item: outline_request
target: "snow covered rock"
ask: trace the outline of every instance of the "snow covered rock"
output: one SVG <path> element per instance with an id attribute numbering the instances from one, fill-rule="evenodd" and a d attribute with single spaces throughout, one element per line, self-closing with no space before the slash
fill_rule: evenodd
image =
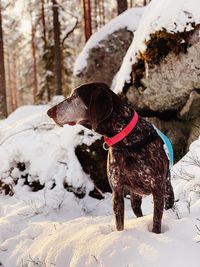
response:
<path id="1" fill-rule="evenodd" d="M 198 67 L 200 60 L 200 15 L 198 11 L 199 2 L 196 0 L 187 1 L 177 0 L 175 4 L 173 0 L 167 1 L 161 0 L 153 0 L 146 9 L 140 21 L 138 28 L 135 33 L 133 41 L 125 57 L 122 65 L 116 79 L 115 91 L 120 93 L 125 83 L 130 83 L 131 87 L 128 94 L 129 97 L 138 109 L 148 109 L 154 111 L 161 112 L 169 110 L 173 110 L 180 111 L 186 103 L 193 90 L 200 87 L 200 71 Z M 195 114 L 196 117 L 200 114 Z"/>
<path id="2" fill-rule="evenodd" d="M 171 137 L 174 145 L 176 158 L 180 159 L 185 153 L 186 149 L 195 138 L 192 133 L 196 130 L 195 121 L 185 124 L 185 120 L 197 120 L 200 115 L 199 103 L 200 73 L 199 65 L 200 59 L 200 13 L 198 12 L 199 0 L 177 0 L 175 4 L 173 0 L 152 0 L 148 6 L 144 9 L 131 9 L 114 19 L 99 31 L 93 35 L 86 45 L 76 61 L 74 71 L 76 75 L 80 76 L 78 83 L 94 81 L 103 81 L 112 84 L 113 89 L 117 93 L 124 91 L 137 110 L 144 116 L 150 117 L 150 120 Z M 126 24 L 129 25 L 127 29 L 134 33 L 134 38 L 124 58 L 119 72 L 116 75 L 116 71 L 121 63 L 121 46 L 120 42 L 121 36 L 115 38 L 115 31 L 126 31 Z M 139 16 L 134 15 L 134 11 L 136 15 L 139 11 Z"/>
<path id="3" fill-rule="evenodd" d="M 187 48 L 184 48 L 186 40 L 183 37 L 184 47 L 178 47 L 179 44 L 171 42 L 168 38 L 168 33 L 164 38 L 162 33 L 157 32 L 153 38 L 148 51 L 149 55 L 144 53 L 144 57 L 150 56 L 154 57 L 154 53 L 160 57 L 159 59 L 151 58 L 146 60 L 140 59 L 137 63 L 133 64 L 133 69 L 132 76 L 133 84 L 129 90 L 128 95 L 138 109 L 148 109 L 157 112 L 161 112 L 174 110 L 182 116 L 183 111 L 182 110 L 193 93 L 194 90 L 198 95 L 199 93 L 195 90 L 200 87 L 200 71 L 198 67 L 200 60 L 200 37 L 194 45 L 186 44 Z M 175 49 L 180 50 L 178 52 L 172 51 L 167 55 L 163 57 L 162 52 L 167 50 L 167 43 L 169 43 L 171 47 L 175 46 Z M 189 107 L 188 117 L 189 119 L 200 115 L 200 112 L 195 114 L 192 110 L 190 112 L 190 106 L 187 105 L 187 110 Z M 172 38 L 176 38 L 176 34 L 172 34 Z M 199 33 L 199 28 L 193 34 Z M 187 35 L 188 33 L 183 33 Z"/>
<path id="4" fill-rule="evenodd" d="M 197 0 L 177 0 L 175 4 L 173 0 L 166 1 L 164 0 L 152 0 L 145 10 L 138 27 L 135 33 L 133 41 L 124 59 L 116 81 L 115 91 L 118 92 L 122 91 L 125 82 L 129 83 L 132 75 L 134 87 L 139 88 L 141 85 L 145 91 L 147 87 L 147 90 L 150 83 L 149 78 L 159 69 L 159 75 L 164 74 L 168 60 L 172 64 L 181 63 L 186 64 L 182 66 L 182 72 L 186 73 L 185 65 L 187 66 L 187 63 L 193 63 L 191 57 L 198 62 L 199 58 L 199 53 L 197 53 L 199 48 L 199 33 L 200 15 L 198 11 L 199 1 Z M 181 79 L 174 81 L 173 79 L 176 74 L 176 65 L 171 65 L 171 71 L 167 77 L 168 82 L 171 80 L 170 86 L 178 91 L 182 86 Z M 152 88 L 159 85 L 159 81 L 155 80 L 156 76 L 154 76 L 155 83 L 152 84 Z M 146 77 L 148 81 L 146 85 L 143 81 Z M 185 59 L 186 62 L 180 60 L 184 60 L 184 54 L 189 62 Z M 195 73 L 195 64 L 193 64 L 193 70 Z M 158 65 L 160 67 L 151 71 L 154 68 Z M 179 66 L 177 66 L 179 74 L 180 73 Z M 170 68 L 168 70 L 169 73 Z"/>
<path id="5" fill-rule="evenodd" d="M 83 50 L 78 57 L 75 63 L 74 70 L 74 75 L 77 76 L 76 83 L 79 84 L 94 81 L 103 81 L 110 86 L 115 75 L 119 69 L 123 58 L 127 50 L 130 45 L 134 35 L 134 33 L 137 28 L 140 19 L 143 13 L 144 8 L 134 8 L 126 11 L 117 17 L 112 20 L 101 29 L 92 35 L 86 44 Z"/>
<path id="6" fill-rule="evenodd" d="M 48 106 L 42 105 L 40 106 L 24 106 L 19 108 L 6 119 L 0 123 L 0 191 L 10 195 L 14 194 L 16 186 L 21 186 L 28 187 L 30 191 L 47 190 L 51 190 L 56 187 L 65 189 L 73 192 L 76 196 L 81 197 L 93 190 L 94 186 L 92 180 L 92 174 L 90 177 L 90 168 L 87 175 L 84 171 L 76 153 L 76 147 L 83 145 L 87 148 L 99 138 L 99 136 L 80 126 L 76 126 L 72 127 L 67 125 L 62 128 L 55 125 L 46 114 Z M 95 159 L 94 160 L 93 164 L 96 164 Z M 95 157 L 93 152 L 93 159 Z"/>
<path id="7" fill-rule="evenodd" d="M 185 150 L 181 151 L 183 147 L 188 147 L 189 143 L 195 140 L 190 133 L 194 131 L 195 121 L 186 124 L 184 120 L 196 120 L 200 115 L 200 99 L 199 95 L 200 81 L 200 70 L 199 66 L 200 60 L 200 13 L 198 12 L 199 0 L 179 0 L 175 1 L 171 0 L 167 1 L 163 0 L 152 0 L 145 10 L 134 36 L 132 43 L 125 56 L 121 67 L 115 78 L 114 85 L 114 91 L 117 93 L 122 92 L 123 88 L 128 98 L 142 115 L 153 118 L 152 121 L 158 121 L 158 127 L 165 132 L 174 139 L 175 153 L 177 158 L 184 154 Z M 185 140 L 183 146 L 181 145 L 183 136 Z M 168 129 L 165 128 L 166 124 L 168 124 Z M 177 133 L 177 126 L 180 131 Z M 154 117 L 160 118 L 158 120 Z"/>

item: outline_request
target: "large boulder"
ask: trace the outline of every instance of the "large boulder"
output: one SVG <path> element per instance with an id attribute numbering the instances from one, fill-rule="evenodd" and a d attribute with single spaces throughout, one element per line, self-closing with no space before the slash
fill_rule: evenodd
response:
<path id="1" fill-rule="evenodd" d="M 111 86 L 113 78 L 118 71 L 121 65 L 124 56 L 126 52 L 132 41 L 133 36 L 132 32 L 126 29 L 120 29 L 107 36 L 106 39 L 99 42 L 98 45 L 90 49 L 86 67 L 85 67 L 77 74 L 76 81 L 77 85 L 79 84 L 86 83 L 94 81 L 104 82 Z"/>
<path id="2" fill-rule="evenodd" d="M 93 81 L 103 81 L 112 86 L 113 90 L 117 93 L 124 93 L 133 104 L 135 108 L 142 116 L 146 117 L 171 138 L 175 151 L 175 156 L 177 160 L 183 156 L 191 143 L 200 132 L 200 130 L 196 125 L 200 117 L 200 70 L 199 66 L 200 60 L 200 14 L 198 10 L 198 0 L 185 1 L 179 0 L 175 2 L 172 0 L 167 1 L 163 0 L 152 0 L 150 4 L 144 9 L 133 9 L 124 13 L 113 21 L 112 28 L 109 23 L 101 31 L 94 34 L 87 44 L 78 58 L 75 65 L 75 73 L 78 77 L 77 84 Z M 134 34 L 133 40 L 128 50 L 126 48 Z M 120 70 L 116 73 L 121 63 Z M 126 54 L 122 60 L 126 50 Z"/>
<path id="3" fill-rule="evenodd" d="M 195 111 L 189 111 L 190 109 L 194 110 L 194 106 L 193 102 L 199 102 L 198 94 L 200 86 L 200 68 L 198 67 L 200 62 L 200 36 L 196 34 L 199 33 L 199 26 L 196 26 L 195 30 L 192 30 L 183 34 L 177 33 L 170 34 L 164 32 L 158 32 L 152 35 L 146 50 L 141 56 L 140 60 L 133 65 L 132 78 L 133 82 L 128 93 L 129 97 L 138 109 L 147 109 L 158 112 L 169 111 L 173 110 L 180 112 L 180 116 L 185 118 L 187 109 L 187 118 L 189 119 L 200 115 L 200 108 L 194 112 Z M 168 51 L 167 55 L 164 54 Z"/>
<path id="4" fill-rule="evenodd" d="M 115 75 L 118 71 L 122 63 L 123 58 L 133 39 L 134 33 L 138 26 L 141 17 L 145 8 L 133 8 L 126 11 L 112 20 L 101 29 L 97 32 L 93 34 L 86 44 L 83 50 L 78 57 L 75 63 L 74 70 L 74 74 L 76 77 L 75 81 L 77 85 L 93 81 L 98 81 L 108 83 L 106 84 L 111 85 Z"/>
<path id="5" fill-rule="evenodd" d="M 200 113 L 200 96 L 199 92 L 200 84 L 200 37 L 199 33 L 200 29 L 200 14 L 197 8 L 199 4 L 197 0 L 186 1 L 178 0 L 174 3 L 174 0 L 152 0 L 146 9 L 138 27 L 134 35 L 133 41 L 124 58 L 123 63 L 117 75 L 114 89 L 116 93 L 124 92 L 141 115 L 146 116 L 158 126 L 162 130 L 168 133 L 174 145 L 177 159 L 183 155 L 191 142 L 195 139 L 194 135 L 200 134 L 199 128 L 196 127 L 196 122 L 199 121 Z"/>

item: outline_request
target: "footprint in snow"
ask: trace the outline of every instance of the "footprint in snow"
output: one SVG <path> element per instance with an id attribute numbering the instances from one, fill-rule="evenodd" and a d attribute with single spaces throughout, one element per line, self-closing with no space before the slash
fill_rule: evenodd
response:
<path id="1" fill-rule="evenodd" d="M 106 226 L 101 226 L 99 227 L 101 234 L 106 235 L 107 235 L 114 231 L 110 225 L 104 225 Z"/>

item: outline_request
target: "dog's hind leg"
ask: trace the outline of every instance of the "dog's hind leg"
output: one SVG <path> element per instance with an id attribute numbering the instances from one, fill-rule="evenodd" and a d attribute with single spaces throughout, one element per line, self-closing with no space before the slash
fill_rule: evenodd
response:
<path id="1" fill-rule="evenodd" d="M 142 201 L 142 197 L 138 195 L 131 191 L 130 192 L 131 202 L 131 206 L 135 215 L 137 216 L 135 217 L 142 217 L 143 215 L 141 208 Z"/>
<path id="2" fill-rule="evenodd" d="M 167 178 L 166 182 L 165 195 L 165 207 L 166 211 L 167 209 L 171 209 L 173 207 L 174 203 L 174 194 L 170 179 L 170 178 L 171 177 Z"/>
<path id="3" fill-rule="evenodd" d="M 162 188 L 157 188 L 153 193 L 154 208 L 153 221 L 153 227 L 152 232 L 157 233 L 157 234 L 161 233 L 161 223 L 163 214 L 164 206 L 164 188 L 162 191 Z"/>
<path id="4" fill-rule="evenodd" d="M 122 187 L 114 189 L 112 194 L 113 198 L 113 208 L 115 216 L 116 229 L 119 231 L 123 231 L 124 229 L 124 192 Z"/>

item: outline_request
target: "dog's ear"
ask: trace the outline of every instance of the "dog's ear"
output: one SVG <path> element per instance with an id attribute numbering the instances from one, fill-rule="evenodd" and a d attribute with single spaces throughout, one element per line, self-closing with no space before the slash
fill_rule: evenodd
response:
<path id="1" fill-rule="evenodd" d="M 91 95 L 89 107 L 89 117 L 91 122 L 92 128 L 95 131 L 98 125 L 103 121 L 110 116 L 113 110 L 113 103 L 112 94 L 111 90 L 106 88 L 107 89 L 101 88 L 97 88 L 97 90 L 94 90 Z"/>

